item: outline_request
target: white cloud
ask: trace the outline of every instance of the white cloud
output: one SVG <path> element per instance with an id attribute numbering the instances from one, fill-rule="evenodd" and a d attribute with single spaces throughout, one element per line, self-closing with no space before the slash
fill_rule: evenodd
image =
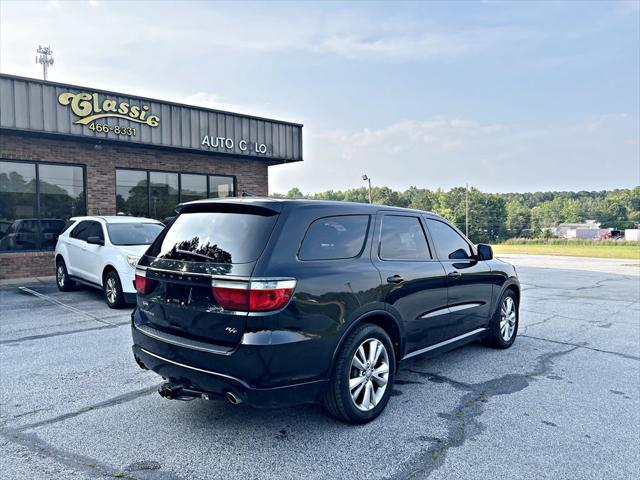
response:
<path id="1" fill-rule="evenodd" d="M 197 106 L 232 112 L 268 117 L 270 110 L 268 105 L 251 105 L 240 103 L 234 103 L 222 98 L 218 95 L 207 92 L 197 92 L 186 97 L 179 102 Z"/>
<path id="2" fill-rule="evenodd" d="M 221 48 L 259 52 L 305 52 L 311 54 L 332 55 L 352 60 L 405 61 L 458 57 L 464 55 L 482 52 L 494 53 L 518 48 L 520 52 L 529 45 L 540 40 L 543 35 L 537 32 L 501 27 L 478 29 L 445 30 L 422 22 L 418 24 L 406 19 L 381 25 L 366 18 L 360 18 L 349 21 L 332 19 L 316 20 L 306 18 L 298 21 L 271 19 L 266 29 L 262 23 L 254 23 L 250 18 L 240 26 L 229 19 L 217 19 L 220 25 L 213 31 L 209 32 L 203 41 Z"/>
<path id="3" fill-rule="evenodd" d="M 558 189 L 599 189 L 637 185 L 640 181 L 640 149 L 638 141 L 638 118 L 625 114 L 604 114 L 570 125 L 551 125 L 540 127 L 526 127 L 497 124 L 485 124 L 471 120 L 439 118 L 423 121 L 406 120 L 377 129 L 364 129 L 356 131 L 332 130 L 305 137 L 305 162 L 270 169 L 270 192 L 285 192 L 295 185 L 305 192 L 351 188 L 361 186 L 360 177 L 365 172 L 376 184 L 404 190 L 412 185 L 428 188 L 448 188 L 468 182 L 484 190 L 501 192 Z"/>
<path id="4" fill-rule="evenodd" d="M 308 50 L 338 55 L 350 59 L 385 59 L 406 60 L 432 58 L 442 56 L 460 55 L 472 49 L 472 44 L 468 42 L 461 36 L 455 36 L 439 33 L 422 33 L 411 35 L 403 34 L 399 32 L 388 33 L 384 36 L 376 38 L 369 38 L 363 35 L 351 34 L 346 32 L 342 34 L 324 38 L 318 46 L 310 44 L 305 45 Z"/>
<path id="5" fill-rule="evenodd" d="M 516 47 L 521 50 L 541 36 L 538 32 L 503 27 L 446 29 L 432 22 L 409 19 L 405 17 L 381 21 L 373 16 L 319 11 L 311 14 L 292 8 L 275 15 L 242 12 L 228 8 L 208 8 L 206 3 L 150 3 L 110 3 L 96 18 L 94 8 L 102 5 L 95 0 L 61 9 L 59 0 L 47 3 L 50 8 L 45 11 L 36 3 L 8 3 L 3 7 L 2 28 L 7 39 L 13 43 L 48 37 L 46 41 L 67 46 L 67 51 L 85 59 L 87 44 L 77 39 L 94 39 L 98 30 L 111 51 L 124 51 L 138 54 L 140 59 L 148 61 L 161 52 L 165 59 L 188 56 L 185 45 L 197 46 L 199 52 L 207 52 L 213 56 L 230 52 L 279 53 L 297 52 L 336 56 L 352 60 L 395 61 L 424 60 L 498 51 Z M 16 51 L 3 44 L 3 63 L 17 63 Z M 179 15 L 181 22 L 174 21 Z"/>

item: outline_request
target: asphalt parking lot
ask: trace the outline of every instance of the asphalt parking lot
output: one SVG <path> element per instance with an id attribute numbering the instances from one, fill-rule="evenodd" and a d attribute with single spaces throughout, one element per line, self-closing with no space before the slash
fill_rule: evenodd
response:
<path id="1" fill-rule="evenodd" d="M 58 292 L 53 281 L 0 286 L 0 473 L 7 479 L 69 479 L 88 478 L 181 479 L 238 478 L 273 479 L 384 478 L 477 479 L 481 478 L 618 479 L 635 478 L 640 468 L 640 268 L 635 261 L 561 260 L 543 257 L 510 256 L 519 269 L 523 290 L 519 338 L 511 349 L 498 352 L 475 343 L 432 359 L 415 359 L 401 368 L 390 405 L 377 421 L 357 428 L 327 418 L 317 406 L 270 410 L 257 410 L 220 401 L 165 401 L 155 393 L 160 378 L 135 366 L 130 349 L 129 310 L 108 310 L 99 292 L 84 290 L 68 293 Z"/>

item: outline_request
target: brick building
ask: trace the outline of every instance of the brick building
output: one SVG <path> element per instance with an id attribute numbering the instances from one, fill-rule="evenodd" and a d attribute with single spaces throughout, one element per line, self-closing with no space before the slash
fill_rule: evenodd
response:
<path id="1" fill-rule="evenodd" d="M 268 166 L 302 160 L 302 125 L 190 106 L 93 89 L 1 74 L 0 79 L 0 279 L 53 274 L 53 251 L 57 237 L 72 216 L 125 214 L 161 219 L 171 216 L 177 203 L 203 198 L 245 195 L 266 195 L 268 191 Z"/>

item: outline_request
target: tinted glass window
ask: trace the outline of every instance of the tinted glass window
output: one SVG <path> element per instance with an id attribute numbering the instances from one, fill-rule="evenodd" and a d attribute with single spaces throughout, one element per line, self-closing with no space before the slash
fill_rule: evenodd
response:
<path id="1" fill-rule="evenodd" d="M 22 163 L 0 161 L 0 251 L 25 250 L 53 250 L 59 235 L 70 217 L 85 214 L 85 198 L 83 168 L 74 166 Z M 38 186 L 35 180 L 39 177 Z"/>
<path id="2" fill-rule="evenodd" d="M 386 215 L 382 219 L 380 253 L 380 258 L 388 260 L 425 260 L 430 259 L 429 251 L 425 235 L 419 220 L 417 217 Z"/>
<path id="3" fill-rule="evenodd" d="M 107 226 L 111 243 L 115 245 L 147 245 L 152 243 L 163 229 L 164 225 L 149 223 L 110 223 Z"/>
<path id="4" fill-rule="evenodd" d="M 225 263 L 245 263 L 255 261 L 259 256 L 265 246 L 278 216 L 266 216 L 253 214 L 218 212 L 197 212 L 180 214 L 167 230 L 161 234 L 149 250 L 149 255 L 153 257 L 198 262 Z"/>
<path id="5" fill-rule="evenodd" d="M 187 202 L 207 198 L 207 176 L 205 175 L 181 174 L 181 202 Z"/>
<path id="6" fill-rule="evenodd" d="M 466 259 L 471 257 L 471 251 L 469 245 L 455 230 L 443 222 L 427 219 L 428 228 L 435 245 L 435 249 L 438 255 L 439 259 L 443 260 L 450 259 Z"/>
<path id="7" fill-rule="evenodd" d="M 90 222 L 89 226 L 84 234 L 85 234 L 87 238 L 92 237 L 98 237 L 103 240 L 104 240 L 104 236 L 103 229 L 101 224 L 97 222 Z"/>
<path id="8" fill-rule="evenodd" d="M 225 197 L 234 196 L 233 177 L 217 176 L 209 176 L 209 198 L 221 198 Z"/>
<path id="9" fill-rule="evenodd" d="M 143 171 L 116 169 L 116 208 L 118 213 L 135 216 L 148 216 L 148 202 L 147 173 Z"/>
<path id="10" fill-rule="evenodd" d="M 178 173 L 156 172 L 150 172 L 150 193 L 151 197 L 150 212 L 150 217 L 156 219 L 161 220 L 167 217 L 175 215 L 175 207 L 179 204 Z"/>
<path id="11" fill-rule="evenodd" d="M 74 166 L 48 165 L 39 165 L 39 179 L 41 243 L 41 250 L 54 249 L 59 235 L 63 230 L 67 220 L 71 217 L 85 215 L 85 197 L 83 171 L 81 167 Z"/>
<path id="12" fill-rule="evenodd" d="M 85 241 L 88 237 L 89 228 L 92 222 L 88 221 L 82 221 L 75 227 L 70 234 L 70 237 Z"/>
<path id="13" fill-rule="evenodd" d="M 34 223 L 37 217 L 36 204 L 36 165 L 24 163 L 2 161 L 0 167 L 0 250 L 6 251 L 25 250 L 33 250 L 38 249 L 38 240 L 37 227 Z M 21 219 L 30 220 L 34 227 L 32 231 L 21 228 L 20 223 L 24 223 Z"/>
<path id="14" fill-rule="evenodd" d="M 338 216 L 322 218 L 314 221 L 308 229 L 303 241 L 298 255 L 301 260 L 317 260 L 351 258 L 357 256 L 363 248 L 369 222 L 369 215 L 354 215 L 352 216 Z"/>

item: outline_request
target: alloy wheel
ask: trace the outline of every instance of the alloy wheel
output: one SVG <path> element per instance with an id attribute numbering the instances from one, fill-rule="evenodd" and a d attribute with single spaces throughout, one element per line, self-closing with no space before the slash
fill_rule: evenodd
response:
<path id="1" fill-rule="evenodd" d="M 390 367 L 387 349 L 381 341 L 375 338 L 368 338 L 360 344 L 354 355 L 351 363 L 349 383 L 349 388 L 352 400 L 355 405 L 359 410 L 366 411 L 372 410 L 380 401 L 383 397 L 387 387 Z"/>
<path id="2" fill-rule="evenodd" d="M 500 332 L 502 339 L 506 342 L 510 341 L 515 329 L 517 317 L 515 303 L 512 297 L 508 296 L 502 301 L 500 323 Z"/>
<path id="3" fill-rule="evenodd" d="M 117 289 L 115 280 L 113 277 L 109 277 L 106 282 L 106 296 L 109 303 L 111 304 L 115 303 L 117 294 Z"/>
<path id="4" fill-rule="evenodd" d="M 64 287 L 65 281 L 65 274 L 63 266 L 61 264 L 57 266 L 56 272 L 56 276 L 58 284 L 60 287 Z"/>

